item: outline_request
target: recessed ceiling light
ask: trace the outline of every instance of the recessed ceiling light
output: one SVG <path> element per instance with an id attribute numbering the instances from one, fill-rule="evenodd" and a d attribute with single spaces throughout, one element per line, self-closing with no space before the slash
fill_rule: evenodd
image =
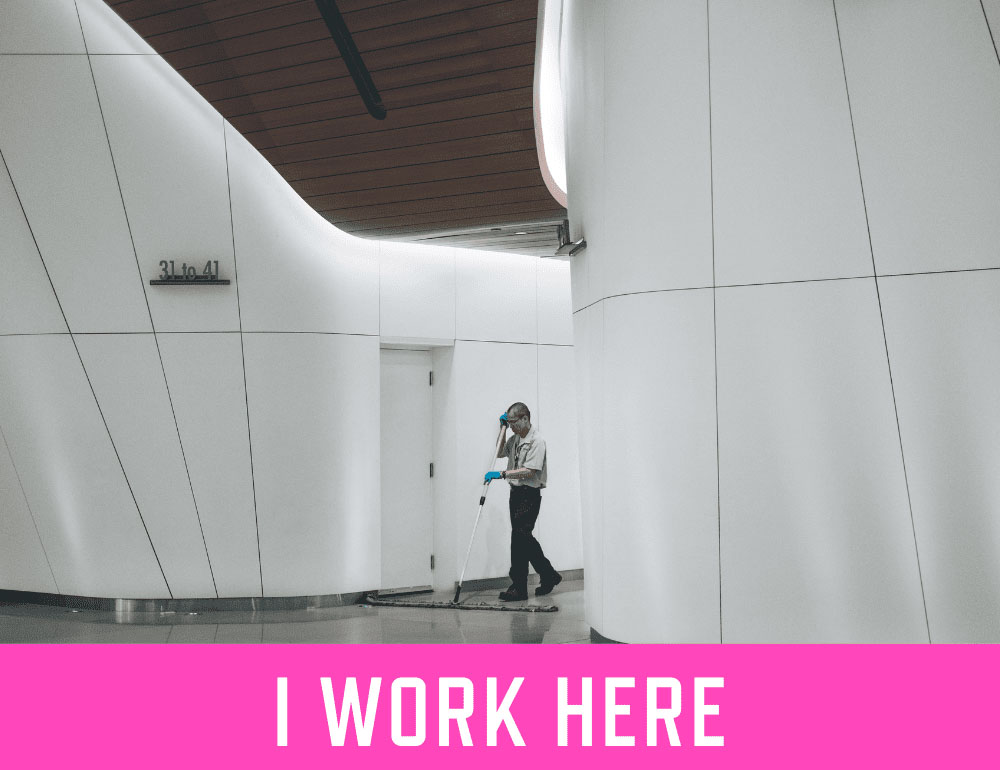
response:
<path id="1" fill-rule="evenodd" d="M 519 232 L 515 232 L 515 235 L 525 235 L 528 233 L 521 231 L 517 231 Z"/>

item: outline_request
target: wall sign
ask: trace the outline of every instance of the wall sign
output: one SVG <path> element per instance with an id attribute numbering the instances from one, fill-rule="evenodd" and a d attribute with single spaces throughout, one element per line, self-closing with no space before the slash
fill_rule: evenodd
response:
<path id="1" fill-rule="evenodd" d="M 174 260 L 163 260 L 158 263 L 161 271 L 158 277 L 149 281 L 150 285 L 188 285 L 197 284 L 230 285 L 230 279 L 219 279 L 219 264 L 217 260 L 208 260 L 202 269 L 193 263 L 184 262 L 177 266 Z"/>

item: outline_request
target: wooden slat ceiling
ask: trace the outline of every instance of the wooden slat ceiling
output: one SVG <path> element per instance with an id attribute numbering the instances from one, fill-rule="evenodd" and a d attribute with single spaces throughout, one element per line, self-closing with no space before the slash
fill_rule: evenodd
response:
<path id="1" fill-rule="evenodd" d="M 385 121 L 369 116 L 314 0 L 106 0 L 116 11 L 266 156 L 305 200 L 341 229 L 365 237 L 431 241 L 469 247 L 551 256 L 557 246 L 556 227 L 566 212 L 550 195 L 539 172 L 532 116 L 532 92 L 538 0 L 337 0 L 340 10 L 388 111 Z"/>

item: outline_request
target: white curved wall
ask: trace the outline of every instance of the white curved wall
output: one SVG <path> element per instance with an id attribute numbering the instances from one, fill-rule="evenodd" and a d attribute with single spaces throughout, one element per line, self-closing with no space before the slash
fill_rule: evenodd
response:
<path id="1" fill-rule="evenodd" d="M 112 597 L 272 596 L 351 592 L 378 587 L 380 578 L 379 346 L 390 339 L 436 344 L 442 391 L 428 422 L 442 463 L 436 484 L 437 583 L 450 586 L 468 541 L 466 501 L 478 497 L 485 450 L 498 413 L 513 400 L 529 400 L 553 450 L 553 485 L 540 527 L 560 569 L 581 567 L 568 264 L 531 258 L 359 240 L 338 231 L 305 204 L 262 157 L 100 0 L 0 0 L 0 273 L 0 431 L 0 588 Z M 481 532 L 467 579 L 505 574 L 506 517 L 499 485 L 491 493 L 489 542 Z M 231 285 L 182 288 L 148 286 L 163 260 L 207 262 L 211 258 Z"/>
<path id="2" fill-rule="evenodd" d="M 625 641 L 715 642 L 1000 641 L 1000 500 L 993 470 L 1000 459 L 1000 421 L 993 386 L 1000 374 L 995 333 L 1000 326 L 1000 216 L 1000 66 L 990 36 L 1000 37 L 1000 5 L 975 1 L 719 0 L 680 2 L 567 2 L 565 27 L 569 212 L 573 239 L 585 237 L 589 248 L 572 261 L 580 422 L 587 618 L 600 633 Z M 625 612 L 621 597 L 648 597 L 641 612 Z"/>

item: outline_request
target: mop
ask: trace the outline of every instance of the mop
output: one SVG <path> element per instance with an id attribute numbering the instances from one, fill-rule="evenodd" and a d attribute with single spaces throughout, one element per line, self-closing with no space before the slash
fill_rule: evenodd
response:
<path id="1" fill-rule="evenodd" d="M 479 502 L 479 507 L 463 568 L 456 589 L 455 596 L 451 602 L 439 601 L 418 601 L 398 599 L 380 598 L 376 593 L 367 595 L 362 602 L 362 606 L 378 606 L 480 610 L 515 612 L 558 612 L 558 607 L 554 605 L 529 605 L 513 606 L 509 604 L 481 603 L 460 603 L 459 599 L 475 536 L 485 503 L 489 485 L 488 481 L 484 483 Z M 494 445 L 499 441 L 500 432 Z M 491 455 L 491 459 L 495 462 L 495 457 Z M 502 433 L 504 425 L 500 425 Z"/>

